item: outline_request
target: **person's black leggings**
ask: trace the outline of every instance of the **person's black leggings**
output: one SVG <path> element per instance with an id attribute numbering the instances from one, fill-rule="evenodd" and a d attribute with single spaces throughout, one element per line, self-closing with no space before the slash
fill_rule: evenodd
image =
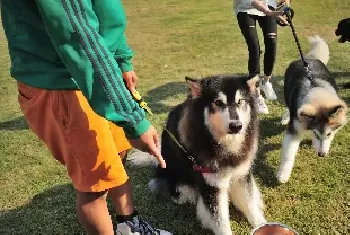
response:
<path id="1" fill-rule="evenodd" d="M 276 20 L 270 17 L 262 16 L 250 15 L 244 12 L 238 12 L 237 17 L 239 26 L 242 33 L 245 38 L 248 48 L 249 53 L 248 70 L 250 75 L 256 75 L 260 74 L 260 48 L 256 26 L 256 20 L 262 29 L 264 37 L 265 50 L 264 57 L 264 74 L 271 77 L 276 57 L 277 25 Z"/>

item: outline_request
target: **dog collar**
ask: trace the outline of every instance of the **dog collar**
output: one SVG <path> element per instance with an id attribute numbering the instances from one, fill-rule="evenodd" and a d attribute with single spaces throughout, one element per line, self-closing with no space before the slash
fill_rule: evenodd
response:
<path id="1" fill-rule="evenodd" d="M 204 173 L 215 173 L 215 171 L 207 167 L 205 167 L 197 165 L 197 163 L 195 159 L 194 159 L 192 155 L 187 155 L 188 158 L 192 164 L 192 166 L 193 170 L 199 172 L 203 174 Z"/>
<path id="2" fill-rule="evenodd" d="M 204 173 L 216 173 L 211 169 L 209 168 L 196 165 L 193 166 L 194 171 L 195 171 L 199 172 L 203 174 Z"/>

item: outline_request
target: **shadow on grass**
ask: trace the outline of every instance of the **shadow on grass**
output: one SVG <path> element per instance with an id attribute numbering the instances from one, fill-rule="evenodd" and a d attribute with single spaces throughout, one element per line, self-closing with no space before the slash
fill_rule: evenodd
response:
<path id="1" fill-rule="evenodd" d="M 259 178 L 263 185 L 267 187 L 274 187 L 278 186 L 278 182 L 276 176 L 276 170 L 267 163 L 266 159 L 269 152 L 282 148 L 282 143 L 270 143 L 264 144 L 260 142 L 259 145 L 259 149 L 257 157 L 254 168 L 254 175 Z M 286 128 L 279 123 L 280 119 L 276 118 L 270 119 L 264 119 L 260 121 L 260 140 L 265 140 L 274 136 L 279 135 L 284 132 L 285 129 Z"/>
<path id="2" fill-rule="evenodd" d="M 186 95 L 187 89 L 186 83 L 184 82 L 171 82 L 160 86 L 154 89 L 150 90 L 144 98 L 149 104 L 151 108 L 152 106 L 152 112 L 156 114 L 167 113 L 169 112 L 172 107 L 172 106 L 165 104 L 163 101 L 171 97 L 177 96 L 180 95 Z"/>
<path id="3" fill-rule="evenodd" d="M 0 130 L 13 131 L 24 130 L 28 130 L 29 128 L 29 127 L 24 116 L 22 116 L 5 122 L 1 122 L 0 125 Z"/>
<path id="4" fill-rule="evenodd" d="M 253 171 L 254 172 L 254 176 L 260 179 L 261 183 L 266 187 L 271 188 L 278 186 L 279 184 L 276 177 L 276 173 L 275 169 L 268 164 L 266 160 L 268 151 L 269 152 L 281 148 L 281 144 L 264 144 L 260 149 L 257 157 L 255 163 Z"/>
<path id="5" fill-rule="evenodd" d="M 276 101 L 283 106 L 285 106 L 284 97 L 284 85 L 283 87 L 284 81 L 284 76 L 273 76 L 272 80 L 271 81 L 273 85 L 273 88 L 277 96 L 277 100 Z"/>
<path id="6" fill-rule="evenodd" d="M 334 76 L 334 78 L 345 77 L 350 77 L 350 72 L 348 71 L 343 71 L 341 72 L 331 72 L 332 76 Z"/>
<path id="7" fill-rule="evenodd" d="M 281 121 L 280 117 L 275 117 L 277 118 L 265 119 L 261 119 L 260 122 L 260 135 L 259 139 L 264 139 L 269 138 L 274 136 L 279 135 L 285 131 L 285 126 L 284 126 L 279 122 Z"/>
<path id="8" fill-rule="evenodd" d="M 12 210 L 6 211 L 0 213 L 0 234 L 65 234 L 82 233 L 83 231 L 81 228 L 75 215 L 75 194 L 74 189 L 71 185 L 68 184 L 62 185 L 51 188 L 33 197 L 33 199 L 27 204 Z"/>

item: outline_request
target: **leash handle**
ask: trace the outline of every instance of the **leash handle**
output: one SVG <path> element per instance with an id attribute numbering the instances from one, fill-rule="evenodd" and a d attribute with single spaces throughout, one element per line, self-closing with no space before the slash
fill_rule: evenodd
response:
<path id="1" fill-rule="evenodd" d="M 281 6 L 277 7 L 276 11 L 281 10 L 285 13 L 281 16 L 286 15 L 287 17 L 287 21 L 288 19 L 288 14 L 291 20 L 292 19 L 294 18 L 294 10 L 290 7 L 286 5 L 282 4 Z M 277 21 L 278 24 L 283 27 L 287 26 L 289 24 L 285 24 L 280 21 Z"/>

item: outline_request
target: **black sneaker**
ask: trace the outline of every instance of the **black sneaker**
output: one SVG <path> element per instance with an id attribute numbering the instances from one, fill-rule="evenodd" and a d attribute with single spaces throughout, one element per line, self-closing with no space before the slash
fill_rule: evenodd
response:
<path id="1" fill-rule="evenodd" d="M 116 235 L 172 235 L 172 233 L 162 230 L 154 228 L 152 225 L 138 217 L 139 216 L 135 216 L 129 221 L 124 222 L 122 223 L 118 223 L 117 226 L 116 231 Z"/>

